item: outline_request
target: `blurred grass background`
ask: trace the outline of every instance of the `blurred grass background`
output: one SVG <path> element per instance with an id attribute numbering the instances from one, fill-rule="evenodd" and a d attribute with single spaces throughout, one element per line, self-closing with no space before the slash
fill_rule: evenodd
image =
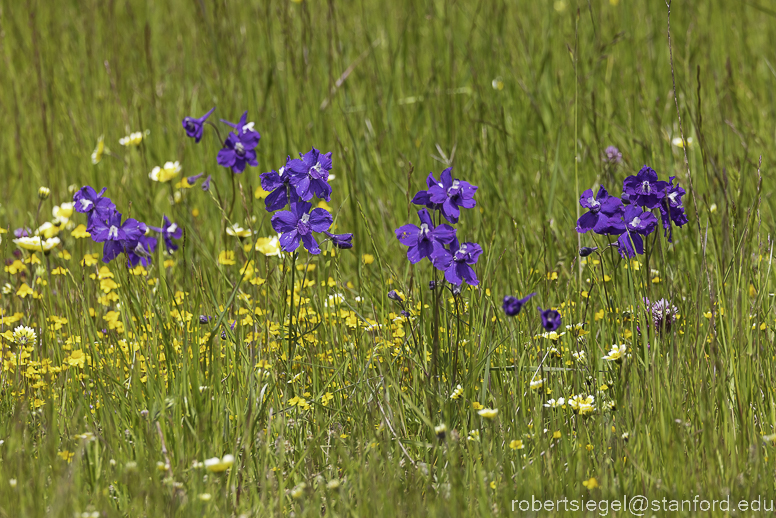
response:
<path id="1" fill-rule="evenodd" d="M 772 175 L 776 73 L 776 4 L 721 1 L 672 4 L 671 35 L 678 102 L 687 148 L 693 195 L 682 149 L 671 142 L 680 136 L 667 45 L 667 10 L 664 2 L 597 1 L 489 2 L 145 1 L 1 2 L 0 29 L 3 69 L 0 75 L 0 169 L 2 176 L 0 226 L 35 226 L 38 186 L 50 186 L 53 200 L 66 201 L 70 184 L 104 186 L 119 208 L 131 206 L 131 216 L 154 223 L 166 212 L 193 233 L 181 257 L 198 276 L 172 275 L 167 293 L 124 295 L 133 308 L 171 307 L 176 289 L 197 293 L 193 306 L 226 304 L 232 288 L 215 272 L 224 221 L 209 197 L 195 188 L 171 209 L 167 191 L 147 179 L 152 166 L 180 159 L 184 175 L 211 174 L 219 193 L 229 194 L 231 174 L 215 164 L 220 143 L 208 131 L 198 147 L 186 138 L 179 121 L 217 107 L 214 117 L 235 121 L 246 108 L 262 137 L 257 149 L 259 164 L 239 177 L 248 202 L 237 204 L 238 223 L 255 214 L 259 234 L 273 234 L 260 201 L 251 202 L 260 175 L 313 146 L 334 153 L 334 197 L 338 230 L 355 232 L 356 253 L 343 253 L 336 277 L 374 301 L 381 318 L 388 314 L 384 279 L 397 272 L 396 283 L 419 297 L 428 269 L 411 272 L 392 230 L 415 216 L 407 203 L 428 175 L 452 164 L 457 176 L 478 185 L 478 209 L 465 213 L 458 233 L 486 248 L 478 270 L 484 289 L 472 296 L 470 339 L 517 342 L 497 310 L 502 295 L 539 291 L 542 305 L 577 302 L 563 323 L 579 322 L 606 305 L 599 289 L 589 311 L 579 296 L 592 272 L 578 276 L 576 221 L 578 193 L 601 182 L 616 194 L 623 178 L 649 163 L 662 177 L 675 176 L 688 192 L 685 203 L 690 221 L 655 258 L 662 283 L 646 283 L 651 297 L 668 297 L 680 308 L 686 331 L 651 356 L 653 364 L 636 363 L 618 390 L 619 422 L 600 420 L 578 427 L 542 413 L 541 401 L 524 392 L 525 376 L 502 375 L 498 387 L 485 390 L 491 360 L 487 347 L 472 352 L 466 397 L 501 409 L 502 430 L 473 443 L 432 449 L 434 417 L 419 379 L 407 398 L 388 382 L 357 393 L 332 416 L 324 412 L 294 432 L 288 458 L 270 440 L 245 455 L 209 501 L 194 496 L 214 487 L 187 471 L 193 460 L 233 451 L 272 422 L 244 400 L 260 390 L 248 376 L 229 381 L 211 402 L 199 397 L 195 367 L 174 387 L 133 388 L 94 420 L 83 420 L 87 384 L 32 418 L 5 386 L 0 454 L 0 512 L 8 516 L 70 515 L 93 507 L 105 516 L 197 514 L 374 514 L 438 514 L 507 512 L 516 495 L 582 493 L 581 481 L 597 476 L 599 497 L 637 491 L 679 497 L 706 490 L 739 495 L 773 494 L 774 452 L 760 440 L 776 423 L 770 253 L 774 223 Z M 58 438 L 73 436 L 85 423 L 101 437 L 69 464 L 57 461 Z M 163 435 L 188 492 L 158 482 L 155 468 Z M 617 323 L 601 324 L 590 336 L 589 355 L 594 362 L 618 334 Z M 334 362 L 339 381 L 367 378 L 370 352 L 359 351 L 352 366 Z M 622 309 L 634 302 L 621 263 L 613 262 L 612 298 Z M 496 439 L 537 433 L 527 461 Z M 58 294 L 63 300 L 24 307 L 41 318 L 63 311 L 76 289 Z M 543 428 L 573 431 L 595 450 L 540 437 Z M 146 128 L 151 133 L 137 154 L 120 148 L 117 139 Z M 330 469 L 349 481 L 338 497 L 314 478 Z M 348 443 L 333 440 L 321 431 L 347 420 L 354 420 Z M 601 155 L 608 144 L 620 148 L 624 163 L 607 169 Z M 89 158 L 100 135 L 113 154 L 94 167 Z M 236 350 L 223 366 L 253 372 L 252 360 Z M 112 471 L 108 457 L 122 466 L 136 458 L 142 476 Z M 478 419 L 449 410 L 463 437 Z M 283 493 L 303 481 L 309 485 L 305 503 Z M 384 432 L 386 414 L 402 423 L 399 434 Z M 362 264 L 363 253 L 379 255 L 373 267 Z M 582 375 L 567 382 L 578 390 L 588 382 Z M 328 387 L 314 372 L 315 395 Z M 77 328 L 82 303 L 68 318 Z M 762 184 L 758 192 L 758 161 L 762 155 Z M 4 235 L 4 258 L 14 247 Z M 332 328 L 332 342 L 348 334 Z M 274 296 L 276 315 L 286 314 Z M 137 414 L 150 408 L 151 420 Z"/>

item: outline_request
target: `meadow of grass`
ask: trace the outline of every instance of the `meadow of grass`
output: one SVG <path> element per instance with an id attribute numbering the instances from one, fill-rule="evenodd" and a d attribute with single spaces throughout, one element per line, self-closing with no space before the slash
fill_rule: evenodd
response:
<path id="1" fill-rule="evenodd" d="M 775 493 L 776 374 L 773 252 L 773 146 L 776 135 L 776 8 L 768 2 L 674 2 L 670 16 L 675 98 L 667 34 L 668 11 L 664 2 L 599 1 L 511 2 L 371 1 L 1 1 L 0 6 L 0 141 L 2 256 L 0 408 L 0 516 L 357 516 L 510 514 L 515 498 L 608 500 L 639 493 L 655 499 L 772 499 Z M 333 194 L 328 205 L 338 232 L 353 232 L 353 249 L 268 257 L 253 244 L 273 235 L 258 177 L 312 147 L 332 152 Z M 454 295 L 446 288 L 430 291 L 428 281 L 441 278 L 427 261 L 410 266 L 393 229 L 418 219 L 409 201 L 427 178 L 452 164 L 456 176 L 478 186 L 476 207 L 462 213 L 458 234 L 485 249 L 475 268 L 481 284 Z M 684 187 L 688 221 L 668 244 L 660 228 L 637 261 L 624 260 L 599 237 L 575 232 L 580 192 L 604 183 L 613 194 L 645 164 Z M 165 214 L 185 231 L 176 253 L 156 252 L 150 267 L 129 269 L 123 256 L 104 266 L 101 245 L 83 235 L 84 214 L 74 213 L 46 231 L 62 241 L 46 255 L 16 248 L 13 230 L 40 228 L 83 185 L 104 188 L 122 213 L 157 227 Z M 208 126 L 200 144 L 186 137 L 180 121 L 215 107 L 212 119 L 237 120 L 245 109 L 259 132 L 258 165 L 236 176 L 215 162 L 221 143 Z M 670 300 L 681 316 L 669 330 L 651 332 L 642 298 Z M 594 395 L 596 408 L 588 414 L 544 406 L 550 399 Z M 538 306 L 559 309 L 564 324 L 556 335 L 542 338 Z M 168 161 L 180 161 L 183 173 L 168 183 L 150 181 L 148 172 Z M 515 319 L 504 316 L 502 298 L 538 293 Z M 180 183 L 181 178 L 202 172 L 213 177 L 209 193 Z M 22 324 L 35 330 L 37 342 L 24 346 L 12 331 Z M 602 359 L 615 343 L 625 345 L 628 358 L 618 363 Z M 602 152 L 610 144 L 622 151 L 622 163 L 608 164 Z M 140 146 L 121 146 L 118 139 L 146 129 Z M 388 291 L 399 290 L 410 316 L 404 318 Z M 224 232 L 232 223 L 253 231 L 241 239 Z M 106 149 L 97 165 L 89 158 L 102 135 Z M 602 246 L 601 253 L 579 258 L 579 246 Z M 203 466 L 205 460 L 228 455 L 234 460 Z M 496 418 L 481 417 L 481 408 L 499 409 Z M 40 186 L 49 187 L 50 197 L 39 201 Z M 707 514 L 690 510 L 655 515 Z"/>

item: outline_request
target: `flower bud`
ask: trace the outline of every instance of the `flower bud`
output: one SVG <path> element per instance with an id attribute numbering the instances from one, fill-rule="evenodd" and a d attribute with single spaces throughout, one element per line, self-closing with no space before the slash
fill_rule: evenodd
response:
<path id="1" fill-rule="evenodd" d="M 50 195 L 50 189 L 47 187 L 42 186 L 39 188 L 38 195 L 40 200 L 42 201 L 48 199 Z"/>

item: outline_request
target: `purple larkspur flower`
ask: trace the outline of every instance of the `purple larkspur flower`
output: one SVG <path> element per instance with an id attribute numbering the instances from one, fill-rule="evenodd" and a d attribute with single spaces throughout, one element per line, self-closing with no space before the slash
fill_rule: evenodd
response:
<path id="1" fill-rule="evenodd" d="M 470 209 L 477 205 L 473 197 L 478 188 L 465 181 L 452 178 L 452 168 L 447 168 L 441 173 L 439 182 L 433 185 L 429 186 L 428 195 L 430 202 L 441 206 L 441 212 L 444 217 L 452 223 L 457 223 L 460 213 L 460 208 L 465 208 Z"/>
<path id="2" fill-rule="evenodd" d="M 625 232 L 619 236 L 617 242 L 613 244 L 618 247 L 618 251 L 622 258 L 631 258 L 644 253 L 644 249 L 642 236 L 635 232 Z"/>
<path id="3" fill-rule="evenodd" d="M 523 298 L 519 299 L 513 296 L 505 296 L 503 300 L 503 304 L 502 306 L 504 311 L 507 316 L 513 317 L 519 314 L 526 302 L 537 294 L 534 292 Z"/>
<path id="4" fill-rule="evenodd" d="M 210 190 L 211 176 L 212 175 L 208 175 L 206 179 L 203 181 L 202 186 L 201 185 L 202 190 L 206 192 Z"/>
<path id="5" fill-rule="evenodd" d="M 442 245 L 450 243 L 455 239 L 456 230 L 445 223 L 435 227 L 427 209 L 423 208 L 417 212 L 421 223 L 419 227 L 413 224 L 407 224 L 395 229 L 395 234 L 400 243 L 409 247 L 407 253 L 407 257 L 410 262 L 414 264 L 425 258 L 430 259 L 436 247 L 442 248 Z"/>
<path id="6" fill-rule="evenodd" d="M 324 234 L 329 237 L 335 247 L 342 249 L 349 249 L 353 247 L 352 241 L 353 235 L 352 233 L 338 234 L 334 234 L 324 230 Z"/>
<path id="7" fill-rule="evenodd" d="M 229 133 L 223 148 L 218 152 L 217 159 L 218 164 L 224 167 L 231 168 L 232 172 L 236 174 L 242 174 L 247 164 L 254 167 L 258 166 L 255 149 L 260 139 L 260 135 L 257 131 L 253 129 L 254 122 L 246 123 L 248 111 L 245 111 L 237 124 L 221 120 L 236 130 Z"/>
<path id="8" fill-rule="evenodd" d="M 633 205 L 629 205 L 625 209 L 623 216 L 623 220 L 628 231 L 643 235 L 644 236 L 651 234 L 654 230 L 657 224 L 657 219 L 650 211 L 644 211 L 639 207 Z"/>
<path id="9" fill-rule="evenodd" d="M 326 201 L 330 201 L 332 189 L 328 182 L 329 174 L 332 167 L 331 152 L 323 154 L 315 148 L 313 148 L 298 159 L 289 160 L 286 165 L 286 170 L 291 176 L 290 181 L 298 196 L 305 201 L 309 201 L 314 195 Z"/>
<path id="10" fill-rule="evenodd" d="M 182 229 L 177 224 L 170 222 L 170 221 L 165 214 L 163 217 L 163 227 L 148 227 L 152 230 L 161 234 L 165 243 L 166 249 L 171 252 L 175 251 L 179 248 L 173 241 L 173 239 L 180 239 L 182 236 Z"/>
<path id="11" fill-rule="evenodd" d="M 95 221 L 106 221 L 115 211 L 115 206 L 109 198 L 102 197 L 106 190 L 105 188 L 98 192 L 90 186 L 84 186 L 73 195 L 74 207 L 76 211 L 87 215 L 87 229 L 90 233 Z"/>
<path id="12" fill-rule="evenodd" d="M 472 267 L 477 261 L 482 252 L 482 248 L 478 244 L 470 242 L 459 243 L 455 237 L 450 244 L 449 250 L 437 245 L 432 255 L 432 262 L 436 268 L 444 272 L 445 279 L 452 284 L 458 286 L 464 281 L 469 285 L 476 286 L 479 282 Z"/>
<path id="13" fill-rule="evenodd" d="M 440 210 L 441 206 L 430 201 L 430 195 L 428 190 L 424 190 L 416 193 L 412 200 L 412 204 L 424 206 L 431 210 Z M 432 171 L 430 172 L 426 180 L 427 187 L 429 188 L 439 183 L 434 176 Z"/>
<path id="14" fill-rule="evenodd" d="M 96 220 L 90 233 L 94 242 L 104 242 L 103 255 L 103 262 L 108 263 L 126 250 L 134 249 L 140 237 L 144 235 L 147 229 L 145 224 L 132 218 L 128 218 L 122 223 L 122 214 L 118 212 L 114 212 L 111 216 L 104 221 L 100 220 Z"/>
<path id="15" fill-rule="evenodd" d="M 665 190 L 668 185 L 667 182 L 658 180 L 657 173 L 651 168 L 645 165 L 635 176 L 630 176 L 625 179 L 623 183 L 623 200 L 633 205 L 645 206 L 649 209 L 657 208 L 665 195 Z"/>
<path id="16" fill-rule="evenodd" d="M 310 211 L 311 203 L 303 201 L 292 203 L 290 211 L 281 211 L 274 214 L 271 219 L 271 223 L 274 230 L 282 234 L 279 240 L 282 249 L 287 252 L 293 252 L 298 248 L 300 240 L 309 253 L 318 255 L 321 251 L 313 235 L 313 232 L 323 232 L 329 229 L 333 221 L 331 214 L 323 209 L 317 208 Z"/>
<path id="17" fill-rule="evenodd" d="M 186 117 L 181 121 L 188 137 L 194 138 L 196 143 L 199 143 L 203 135 L 204 123 L 206 120 L 212 113 L 216 109 L 214 107 L 200 118 Z"/>
<path id="18" fill-rule="evenodd" d="M 687 192 L 681 187 L 673 184 L 675 177 L 670 177 L 666 193 L 659 207 L 661 216 L 662 225 L 664 229 L 664 236 L 668 236 L 668 241 L 672 243 L 672 230 L 671 223 L 679 227 L 685 225 L 688 221 L 682 202 L 682 198 Z"/>
<path id="19" fill-rule="evenodd" d="M 608 146 L 604 152 L 604 160 L 611 164 L 619 164 L 622 160 L 622 154 L 617 147 L 613 146 Z"/>
<path id="20" fill-rule="evenodd" d="M 206 315 L 200 315 L 199 317 L 199 321 L 201 325 L 204 325 L 209 323 L 213 318 L 213 317 Z"/>
<path id="21" fill-rule="evenodd" d="M 157 237 L 142 235 L 133 248 L 128 248 L 127 251 L 128 263 L 129 267 L 134 267 L 140 264 L 145 267 L 151 266 L 152 260 L 152 255 L 155 251 L 158 243 Z"/>
<path id="22" fill-rule="evenodd" d="M 594 198 L 592 188 L 583 192 L 580 198 L 580 205 L 589 210 L 579 218 L 576 228 L 578 233 L 586 233 L 591 230 L 599 234 L 618 234 L 618 229 L 622 226 L 619 222 L 619 215 L 623 213 L 623 208 L 622 201 L 618 198 L 614 196 L 610 196 L 604 186 L 600 186 L 599 191 Z"/>
<path id="23" fill-rule="evenodd" d="M 538 310 L 541 314 L 542 326 L 547 332 L 551 332 L 555 331 L 560 327 L 562 323 L 562 319 L 560 313 L 556 310 L 552 309 L 548 309 L 544 310 L 540 307 L 538 307 Z"/>
<path id="24" fill-rule="evenodd" d="M 272 212 L 282 209 L 289 203 L 288 191 L 292 177 L 287 168 L 290 157 L 287 157 L 286 165 L 282 166 L 276 171 L 274 170 L 260 175 L 261 185 L 262 189 L 269 193 L 265 199 L 265 207 L 267 211 Z"/>
<path id="25" fill-rule="evenodd" d="M 204 172 L 203 172 L 196 175 L 190 176 L 186 178 L 186 181 L 189 186 L 193 186 L 204 174 Z"/>

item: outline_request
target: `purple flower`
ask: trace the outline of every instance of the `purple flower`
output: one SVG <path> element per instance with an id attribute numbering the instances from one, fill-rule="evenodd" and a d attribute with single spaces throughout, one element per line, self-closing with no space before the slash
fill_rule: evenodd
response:
<path id="1" fill-rule="evenodd" d="M 305 201 L 309 201 L 314 195 L 323 200 L 330 201 L 332 189 L 328 182 L 329 174 L 332 167 L 331 152 L 322 155 L 319 150 L 312 148 L 310 151 L 303 155 L 299 159 L 289 160 L 286 165 L 286 169 L 291 176 L 290 182 L 295 187 L 297 195 Z"/>
<path id="2" fill-rule="evenodd" d="M 527 301 L 536 295 L 536 293 L 532 293 L 527 296 L 521 299 L 519 299 L 513 296 L 505 296 L 503 300 L 503 304 L 502 306 L 505 313 L 508 317 L 513 317 L 519 314 Z"/>
<path id="3" fill-rule="evenodd" d="M 448 252 L 444 247 L 437 245 L 432 256 L 432 262 L 436 268 L 444 272 L 446 280 L 454 285 L 461 285 L 462 281 L 466 281 L 469 285 L 476 286 L 479 282 L 472 267 L 477 261 L 483 249 L 476 243 L 466 242 L 459 245 L 458 240 L 454 238 L 450 245 L 450 249 Z"/>
<path id="4" fill-rule="evenodd" d="M 608 146 L 604 152 L 604 160 L 611 164 L 619 164 L 622 160 L 622 154 L 617 147 L 613 146 Z"/>
<path id="5" fill-rule="evenodd" d="M 436 247 L 442 248 L 442 244 L 447 244 L 452 242 L 455 238 L 455 229 L 446 224 L 442 224 L 435 228 L 427 209 L 418 210 L 418 215 L 421 223 L 420 227 L 412 224 L 407 224 L 395 230 L 395 234 L 400 243 L 409 247 L 407 254 L 408 260 L 414 264 L 425 258 L 431 259 L 432 254 Z"/>
<path id="6" fill-rule="evenodd" d="M 13 234 L 17 238 L 25 237 L 29 237 L 32 233 L 31 229 L 27 227 L 22 227 L 14 230 Z"/>
<path id="7" fill-rule="evenodd" d="M 619 222 L 619 215 L 623 213 L 622 201 L 618 198 L 610 195 L 604 187 L 600 186 L 598 194 L 593 198 L 593 191 L 589 189 L 583 192 L 580 198 L 580 205 L 590 210 L 579 218 L 576 229 L 578 233 L 585 233 L 591 230 L 599 234 L 618 234 L 621 226 Z"/>
<path id="8" fill-rule="evenodd" d="M 618 251 L 622 258 L 630 258 L 634 257 L 638 254 L 643 254 L 644 250 L 643 245 L 643 240 L 640 234 L 633 232 L 626 232 L 621 234 L 615 244 L 618 248 Z"/>
<path id="9" fill-rule="evenodd" d="M 270 193 L 265 199 L 265 207 L 267 211 L 271 212 L 282 209 L 289 203 L 288 192 L 288 187 L 291 180 L 291 174 L 287 167 L 291 157 L 287 157 L 286 165 L 280 167 L 277 172 L 274 170 L 260 175 L 261 185 L 263 190 Z"/>
<path id="10" fill-rule="evenodd" d="M 452 223 L 457 223 L 460 213 L 460 208 L 472 208 L 477 204 L 473 197 L 478 188 L 465 181 L 452 178 L 452 168 L 447 168 L 441 174 L 439 183 L 428 187 L 428 195 L 430 202 L 441 206 L 441 211 L 444 217 Z"/>
<path id="11" fill-rule="evenodd" d="M 107 188 L 103 188 L 98 194 L 91 186 L 84 186 L 74 194 L 73 198 L 75 210 L 78 212 L 87 214 L 87 228 L 90 233 L 94 222 L 98 220 L 103 222 L 109 218 L 115 211 L 115 206 L 109 198 L 102 197 Z"/>
<path id="12" fill-rule="evenodd" d="M 216 108 L 214 107 L 203 116 L 199 118 L 188 117 L 188 116 L 183 119 L 182 124 L 188 137 L 194 138 L 196 143 L 199 143 L 203 134 L 203 127 L 206 120 Z"/>
<path id="13" fill-rule="evenodd" d="M 200 315 L 199 317 L 199 321 L 201 325 L 204 325 L 208 323 L 212 320 L 213 317 L 206 315 Z"/>
<path id="14" fill-rule="evenodd" d="M 665 195 L 665 190 L 668 185 L 666 181 L 659 181 L 657 174 L 654 170 L 645 165 L 636 176 L 628 176 L 623 183 L 623 202 L 627 199 L 629 204 L 644 206 L 650 209 L 657 208 Z"/>
<path id="15" fill-rule="evenodd" d="M 281 211 L 274 214 L 271 219 L 271 223 L 274 230 L 282 234 L 279 240 L 282 249 L 287 252 L 293 252 L 298 248 L 300 239 L 305 247 L 311 254 L 318 255 L 321 251 L 313 235 L 313 232 L 323 232 L 329 229 L 333 221 L 332 217 L 325 209 L 317 208 L 310 212 L 311 203 L 303 201 L 292 203 L 290 211 Z"/>
<path id="16" fill-rule="evenodd" d="M 224 167 L 231 168 L 233 173 L 238 174 L 242 173 L 247 165 L 258 166 L 255 149 L 260 139 L 260 134 L 253 129 L 253 122 L 246 124 L 247 114 L 246 110 L 237 124 L 221 120 L 225 123 L 233 127 L 237 132 L 230 132 L 224 144 L 224 146 L 219 152 L 217 158 L 218 164 Z"/>
<path id="17" fill-rule="evenodd" d="M 548 332 L 556 331 L 560 327 L 562 323 L 561 315 L 557 310 L 551 309 L 544 310 L 540 307 L 537 307 L 541 314 L 542 325 L 544 329 Z"/>
<path id="18" fill-rule="evenodd" d="M 142 235 L 138 240 L 134 247 L 127 249 L 128 265 L 131 267 L 135 267 L 139 263 L 146 267 L 148 267 L 152 262 L 152 255 L 156 249 L 158 241 L 155 237 Z"/>
<path id="19" fill-rule="evenodd" d="M 206 179 L 203 182 L 201 188 L 202 186 L 202 190 L 206 192 L 210 190 L 211 176 L 212 175 L 208 175 Z"/>
<path id="20" fill-rule="evenodd" d="M 417 205 L 421 205 L 426 207 L 431 210 L 441 210 L 441 205 L 436 204 L 431 202 L 430 197 L 428 190 L 420 191 L 416 193 L 412 201 L 413 204 Z M 438 183 L 434 176 L 432 171 L 428 176 L 426 180 L 427 186 L 429 188 L 438 184 Z"/>
<path id="21" fill-rule="evenodd" d="M 104 242 L 103 257 L 103 262 L 108 263 L 123 252 L 135 248 L 138 241 L 146 232 L 147 226 L 143 223 L 131 218 L 126 219 L 122 225 L 121 221 L 122 217 L 121 213 L 115 212 L 105 220 L 95 220 L 92 229 L 90 231 L 93 241 L 98 242 Z"/>
<path id="22" fill-rule="evenodd" d="M 647 315 L 652 321 L 656 332 L 669 332 L 672 326 L 677 319 L 678 309 L 667 300 L 662 298 L 654 303 L 650 303 L 649 299 L 645 297 L 644 302 Z"/>
<path id="23" fill-rule="evenodd" d="M 623 217 L 627 230 L 645 236 L 651 234 L 654 230 L 657 224 L 657 219 L 650 211 L 643 211 L 638 206 L 630 205 L 625 208 L 625 211 Z"/>
<path id="24" fill-rule="evenodd" d="M 672 233 L 671 222 L 680 227 L 689 222 L 682 204 L 682 197 L 686 194 L 685 190 L 677 185 L 673 186 L 674 177 L 670 177 L 666 194 L 659 207 L 661 215 L 661 219 L 664 230 L 664 236 L 668 236 L 668 241 L 672 242 Z"/>
<path id="25" fill-rule="evenodd" d="M 339 234 L 334 234 L 324 230 L 324 234 L 329 237 L 335 247 L 342 249 L 349 249 L 353 247 L 352 241 L 353 233 Z"/>
<path id="26" fill-rule="evenodd" d="M 196 175 L 190 176 L 186 178 L 186 181 L 189 186 L 193 186 L 204 174 L 204 172 L 203 172 Z"/>
<path id="27" fill-rule="evenodd" d="M 170 222 L 170 221 L 165 214 L 163 217 L 163 226 L 162 228 L 150 226 L 149 228 L 153 231 L 161 233 L 168 251 L 172 252 L 177 250 L 178 246 L 171 239 L 180 239 L 182 236 L 182 229 L 177 224 Z"/>

